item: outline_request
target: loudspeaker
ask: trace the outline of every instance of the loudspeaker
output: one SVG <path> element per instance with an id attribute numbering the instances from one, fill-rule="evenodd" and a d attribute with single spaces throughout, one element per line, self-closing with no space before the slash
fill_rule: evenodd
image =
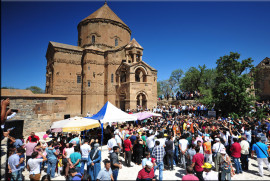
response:
<path id="1" fill-rule="evenodd" d="M 10 121 L 6 121 L 5 126 L 5 130 L 9 130 L 7 129 L 14 127 L 14 129 L 10 131 L 10 134 L 9 135 L 15 138 L 16 139 L 17 139 L 21 136 L 23 135 L 24 120 L 12 120 Z"/>
<path id="2" fill-rule="evenodd" d="M 65 116 L 64 114 L 64 119 L 66 119 L 70 118 L 70 114 L 66 114 Z"/>

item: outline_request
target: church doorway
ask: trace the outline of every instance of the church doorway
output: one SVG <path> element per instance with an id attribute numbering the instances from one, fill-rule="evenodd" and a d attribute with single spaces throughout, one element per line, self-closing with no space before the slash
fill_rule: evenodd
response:
<path id="1" fill-rule="evenodd" d="M 137 95 L 137 106 L 138 106 L 143 109 L 145 110 L 147 107 L 147 101 L 146 96 L 142 93 L 141 93 Z"/>
<path id="2" fill-rule="evenodd" d="M 121 94 L 120 97 L 120 108 L 122 111 L 126 111 L 125 107 L 125 103 L 126 95 L 125 94 Z"/>

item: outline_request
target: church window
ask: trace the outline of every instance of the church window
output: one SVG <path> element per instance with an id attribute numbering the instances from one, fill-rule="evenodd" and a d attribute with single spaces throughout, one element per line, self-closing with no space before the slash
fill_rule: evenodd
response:
<path id="1" fill-rule="evenodd" d="M 111 83 L 113 83 L 114 77 L 113 73 L 112 75 L 111 73 Z"/>
<path id="2" fill-rule="evenodd" d="M 90 70 L 90 66 L 88 66 L 88 70 Z"/>
<path id="3" fill-rule="evenodd" d="M 91 83 L 90 84 L 90 80 L 88 80 L 88 87 L 90 87 Z"/>
<path id="4" fill-rule="evenodd" d="M 96 36 L 92 35 L 92 44 L 95 44 L 95 37 Z"/>
<path id="5" fill-rule="evenodd" d="M 118 46 L 118 38 L 115 38 L 115 46 Z"/>
<path id="6" fill-rule="evenodd" d="M 77 83 L 81 83 L 81 76 L 79 75 L 77 75 Z"/>

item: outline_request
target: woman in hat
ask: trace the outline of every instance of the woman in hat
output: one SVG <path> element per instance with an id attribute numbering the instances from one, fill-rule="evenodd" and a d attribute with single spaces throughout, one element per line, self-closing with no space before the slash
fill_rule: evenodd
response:
<path id="1" fill-rule="evenodd" d="M 220 152 L 221 155 L 220 160 L 220 165 L 221 175 L 221 179 L 222 181 L 226 179 L 226 180 L 230 181 L 234 171 L 233 170 L 231 163 L 231 159 L 230 158 L 226 152 L 225 149 L 222 149 Z"/>
<path id="2" fill-rule="evenodd" d="M 88 157 L 88 164 L 87 164 L 89 168 L 87 169 L 89 170 L 88 173 L 94 181 L 95 179 L 96 181 L 98 173 L 101 169 L 101 151 L 97 148 L 99 147 L 99 143 L 95 143 L 94 146 L 94 147 L 91 151 Z"/>

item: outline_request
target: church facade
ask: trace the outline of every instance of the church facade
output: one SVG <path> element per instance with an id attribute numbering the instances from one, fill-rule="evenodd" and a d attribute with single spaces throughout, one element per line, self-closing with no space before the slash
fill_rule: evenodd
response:
<path id="1" fill-rule="evenodd" d="M 67 101 L 66 112 L 72 115 L 85 114 L 88 112 L 94 114 L 108 101 L 115 105 L 123 110 L 130 109 L 136 109 L 138 105 L 143 108 L 151 108 L 157 104 L 157 70 L 152 67 L 143 61 L 143 47 L 134 39 L 131 40 L 131 31 L 127 25 L 111 10 L 106 2 L 104 5 L 92 14 L 81 21 L 78 25 L 78 46 L 69 45 L 55 42 L 49 42 L 46 55 L 47 62 L 46 71 L 46 93 L 54 95 L 63 95 L 67 97 Z"/>

